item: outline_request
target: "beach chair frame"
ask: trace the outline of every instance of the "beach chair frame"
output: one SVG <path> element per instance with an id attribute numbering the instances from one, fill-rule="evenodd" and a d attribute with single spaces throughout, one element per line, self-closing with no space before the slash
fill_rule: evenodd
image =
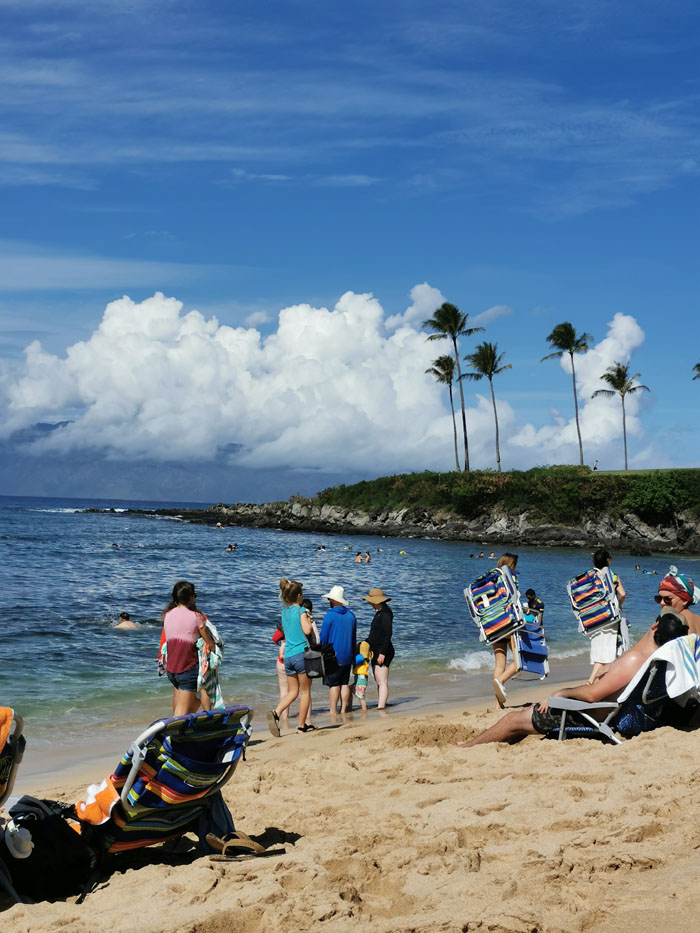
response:
<path id="1" fill-rule="evenodd" d="M 525 621 L 516 579 L 508 567 L 493 568 L 478 577 L 463 590 L 471 620 L 476 624 L 480 632 L 480 640 L 490 645 L 508 638 L 514 633 L 525 626 Z"/>
<path id="2" fill-rule="evenodd" d="M 571 606 L 578 623 L 579 632 L 589 637 L 600 631 L 614 630 L 620 628 L 621 612 L 610 567 L 589 570 L 570 579 L 566 586 Z"/>
<path id="3" fill-rule="evenodd" d="M 244 711 L 237 720 L 242 734 L 242 741 L 238 747 L 230 750 L 223 756 L 222 763 L 230 764 L 223 774 L 211 784 L 206 797 L 221 789 L 232 778 L 238 758 L 238 754 L 242 754 L 251 736 L 253 711 L 246 707 L 229 707 L 223 709 L 157 721 L 150 726 L 131 744 L 127 754 L 131 754 L 131 766 L 120 793 L 120 801 L 126 813 L 131 814 L 140 813 L 142 809 L 138 804 L 134 805 L 128 796 L 146 758 L 150 741 L 161 732 L 165 734 L 180 731 L 184 728 L 192 728 L 193 722 L 210 720 L 218 714 Z"/>
<path id="4" fill-rule="evenodd" d="M 598 737 L 617 745 L 622 744 L 622 740 L 615 734 L 616 725 L 624 711 L 640 707 L 642 711 L 650 709 L 669 699 L 665 685 L 666 661 L 658 660 L 650 664 L 646 675 L 639 686 L 623 703 L 604 701 L 592 703 L 566 698 L 553 697 L 548 700 L 550 710 L 562 710 L 561 726 L 556 732 L 556 737 L 560 741 L 566 738 L 587 737 Z M 567 725 L 567 713 L 573 711 L 587 722 L 589 726 Z M 590 714 L 595 710 L 609 710 L 602 722 Z"/>

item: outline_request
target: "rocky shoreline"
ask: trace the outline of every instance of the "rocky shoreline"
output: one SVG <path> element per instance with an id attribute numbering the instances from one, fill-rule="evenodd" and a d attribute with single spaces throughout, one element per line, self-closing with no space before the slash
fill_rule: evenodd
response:
<path id="1" fill-rule="evenodd" d="M 155 510 L 129 510 L 119 515 L 138 514 L 168 516 L 192 523 L 238 527 L 275 528 L 288 531 L 313 532 L 349 535 L 376 535 L 394 537 L 423 537 L 468 541 L 478 545 L 497 545 L 590 548 L 602 545 L 643 557 L 657 553 L 700 554 L 700 523 L 689 511 L 678 513 L 673 526 L 650 526 L 632 513 L 616 516 L 601 514 L 585 516 L 577 526 L 541 522 L 526 510 L 515 512 L 495 510 L 467 520 L 446 512 L 430 512 L 422 508 L 376 509 L 368 512 L 331 505 L 320 505 L 309 500 L 294 499 L 281 503 L 227 505 L 221 502 L 204 510 L 159 509 Z"/>

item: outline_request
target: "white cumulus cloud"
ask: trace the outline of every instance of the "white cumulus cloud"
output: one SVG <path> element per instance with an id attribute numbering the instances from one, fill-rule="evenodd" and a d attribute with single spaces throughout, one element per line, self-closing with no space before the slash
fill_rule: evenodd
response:
<path id="1" fill-rule="evenodd" d="M 593 393 L 599 389 L 610 388 L 600 379 L 604 372 L 617 361 L 629 365 L 633 352 L 644 342 L 644 333 L 633 316 L 617 312 L 609 323 L 607 335 L 586 353 L 575 355 L 576 382 L 579 405 L 579 417 L 585 458 L 589 463 L 596 457 L 604 457 L 611 466 L 621 466 L 622 448 L 620 441 L 622 433 L 620 397 L 608 398 L 604 397 L 592 398 Z M 570 409 L 564 413 L 552 408 L 552 423 L 537 430 L 531 425 L 525 425 L 514 435 L 510 443 L 513 448 L 540 449 L 543 453 L 540 463 L 577 462 L 578 443 L 573 407 L 573 390 Z M 627 429 L 628 436 L 641 436 L 642 430 L 638 415 L 646 393 L 639 392 L 626 397 Z M 563 371 L 571 380 L 570 357 L 566 353 L 559 362 Z M 630 365 L 630 375 L 635 369 Z"/>
<path id="2" fill-rule="evenodd" d="M 37 453 L 94 450 L 110 456 L 199 463 L 224 453 L 236 463 L 254 468 L 271 467 L 380 473 L 454 467 L 452 425 L 445 388 L 424 372 L 450 346 L 427 341 L 420 324 L 445 300 L 438 290 L 424 282 L 411 289 L 411 304 L 403 314 L 386 320 L 382 306 L 371 294 L 344 293 L 332 309 L 297 305 L 280 310 L 276 329 L 265 338 L 252 324 L 263 322 L 262 312 L 250 316 L 245 327 L 230 327 L 195 310 L 183 314 L 182 302 L 159 293 L 139 304 L 126 297 L 110 303 L 89 339 L 71 345 L 62 357 L 46 353 L 37 340 L 27 347 L 23 366 L 0 365 L 0 435 L 5 437 L 38 421 L 71 421 L 34 443 Z M 584 442 L 602 450 L 607 442 L 617 447 L 621 430 L 616 400 L 590 398 L 604 369 L 615 360 L 626 362 L 644 335 L 632 317 L 616 314 L 606 337 L 586 356 L 576 357 Z M 575 428 L 569 412 L 552 412 L 552 424 L 538 428 L 518 423 L 517 413 L 505 400 L 498 400 L 503 468 L 576 460 Z M 493 407 L 486 383 L 477 395 L 470 386 L 467 395 L 471 464 L 477 467 L 495 466 Z M 629 433 L 639 434 L 638 397 L 629 400 Z"/>

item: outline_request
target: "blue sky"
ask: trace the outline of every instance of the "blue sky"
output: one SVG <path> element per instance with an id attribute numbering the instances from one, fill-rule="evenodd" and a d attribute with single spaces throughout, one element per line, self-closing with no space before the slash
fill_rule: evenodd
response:
<path id="1" fill-rule="evenodd" d="M 46 489 L 48 459 L 95 465 L 80 487 L 90 494 L 109 494 L 130 463 L 167 462 L 185 485 L 193 461 L 211 496 L 266 498 L 265 469 L 274 470 L 276 495 L 380 473 L 451 466 L 451 429 L 446 399 L 422 372 L 442 347 L 424 344 L 419 325 L 435 301 L 450 300 L 483 325 L 514 368 L 495 384 L 505 432 L 504 468 L 576 460 L 569 376 L 557 362 L 540 363 L 551 327 L 565 319 L 594 336 L 600 352 L 582 367 L 586 460 L 615 468 L 622 464 L 621 426 L 615 402 L 588 399 L 605 367 L 620 358 L 652 391 L 631 405 L 630 466 L 697 465 L 700 443 L 692 429 L 700 388 L 690 370 L 700 359 L 698 335 L 699 12 L 688 2 L 664 9 L 647 2 L 543 2 L 223 3 L 0 0 L 0 458 L 9 493 Z M 473 384 L 466 387 L 476 466 L 494 466 L 488 392 Z M 172 499 L 173 489 L 149 485 L 139 468 L 129 490 Z M 72 423 L 27 441 L 32 423 Z M 25 466 L 15 482 L 11 462 L 20 453 Z M 229 463 L 231 482 L 222 489 L 222 462 Z"/>

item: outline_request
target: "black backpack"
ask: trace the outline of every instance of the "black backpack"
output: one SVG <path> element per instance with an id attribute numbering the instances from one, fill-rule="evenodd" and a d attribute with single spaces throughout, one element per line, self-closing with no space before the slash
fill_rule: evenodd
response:
<path id="1" fill-rule="evenodd" d="M 0 857 L 18 894 L 37 900 L 56 900 L 87 892 L 100 861 L 100 849 L 72 828 L 67 819 L 76 817 L 73 805 L 50 800 L 42 800 L 24 795 L 9 811 L 9 815 L 17 826 L 25 828 L 30 832 L 33 844 L 31 855 L 20 860 L 12 855 L 4 840 L 4 835 L 0 830 Z M 83 833 L 90 828 L 83 825 Z"/>

